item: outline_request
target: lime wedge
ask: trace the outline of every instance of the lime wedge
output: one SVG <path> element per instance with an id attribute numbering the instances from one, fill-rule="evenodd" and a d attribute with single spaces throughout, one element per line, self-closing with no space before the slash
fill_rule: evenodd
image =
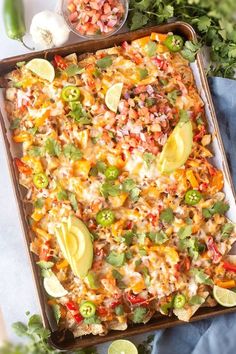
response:
<path id="1" fill-rule="evenodd" d="M 135 345 L 131 342 L 127 340 L 117 340 L 112 342 L 108 349 L 108 354 L 138 354 L 138 351 Z"/>
<path id="2" fill-rule="evenodd" d="M 107 90 L 105 98 L 105 102 L 108 108 L 112 111 L 116 113 L 119 104 L 123 86 L 123 83 L 117 83 L 113 85 Z"/>
<path id="3" fill-rule="evenodd" d="M 164 146 L 160 156 L 158 165 L 160 172 L 165 173 L 170 173 L 179 168 L 185 163 L 189 156 L 191 152 L 193 139 L 192 126 L 191 122 L 190 121 L 183 123 L 177 125 L 167 140 L 166 144 Z"/>
<path id="4" fill-rule="evenodd" d="M 55 76 L 55 71 L 53 65 L 48 61 L 44 59 L 38 58 L 34 59 L 33 59 L 27 63 L 25 67 L 31 71 L 36 75 L 42 79 L 52 82 L 54 80 Z"/>
<path id="5" fill-rule="evenodd" d="M 214 285 L 213 292 L 214 297 L 217 302 L 221 305 L 225 307 L 231 307 L 236 306 L 236 293 L 230 290 Z"/>
<path id="6" fill-rule="evenodd" d="M 52 274 L 48 277 L 45 277 L 44 280 L 44 287 L 46 291 L 48 294 L 49 295 L 55 298 L 59 298 L 67 295 L 68 294 L 67 290 L 63 287 L 58 279 L 54 273 L 50 273 Z"/>

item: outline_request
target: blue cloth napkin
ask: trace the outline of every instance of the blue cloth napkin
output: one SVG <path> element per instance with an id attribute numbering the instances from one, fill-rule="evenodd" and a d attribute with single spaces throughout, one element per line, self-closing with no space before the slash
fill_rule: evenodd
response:
<path id="1" fill-rule="evenodd" d="M 152 354 L 231 354 L 236 352 L 236 313 L 221 316 L 183 325 L 173 328 L 157 331 L 155 336 Z M 209 83 L 217 115 L 219 125 L 228 161 L 235 187 L 236 187 L 236 81 L 222 78 L 210 78 Z"/>

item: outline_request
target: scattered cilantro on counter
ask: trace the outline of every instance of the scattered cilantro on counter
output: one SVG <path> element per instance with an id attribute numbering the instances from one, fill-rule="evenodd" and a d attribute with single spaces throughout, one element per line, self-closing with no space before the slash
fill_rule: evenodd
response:
<path id="1" fill-rule="evenodd" d="M 30 313 L 25 313 L 28 317 L 28 322 L 27 324 L 20 322 L 14 323 L 12 327 L 15 333 L 19 337 L 24 338 L 24 344 L 15 344 L 7 342 L 3 344 L 0 348 L 0 354 L 62 354 L 62 352 L 54 349 L 49 345 L 48 340 L 50 336 L 50 331 L 44 328 L 41 317 L 38 315 L 34 315 L 30 316 Z M 150 354 L 152 350 L 152 343 L 155 335 L 149 335 L 146 340 L 138 345 L 138 354 Z M 135 321 L 142 321 L 147 311 L 144 307 L 138 307 L 134 310 L 133 319 Z M 72 354 L 98 354 L 98 351 L 96 347 L 92 347 L 81 350 L 79 349 L 69 353 Z M 98 316 L 93 316 L 92 318 L 86 319 L 86 322 L 91 323 L 100 323 Z M 59 305 L 58 307 L 53 308 L 56 319 L 60 315 Z M 116 307 L 115 311 L 119 313 L 116 315 L 121 315 L 123 310 L 122 305 Z"/>
<path id="2" fill-rule="evenodd" d="M 197 0 L 193 1 L 187 0 L 180 0 L 176 1 L 168 0 L 130 0 L 130 7 L 128 23 L 131 30 L 135 30 L 143 27 L 147 25 L 160 24 L 173 18 L 177 20 L 181 20 L 190 23 L 195 29 L 199 36 L 199 43 L 194 43 L 187 41 L 182 51 L 182 55 L 191 62 L 194 61 L 195 56 L 199 49 L 203 45 L 207 45 L 210 50 L 211 63 L 208 72 L 208 76 L 220 76 L 229 78 L 233 78 L 235 74 L 236 64 L 236 23 L 235 19 L 236 7 L 236 0 L 230 0 L 220 1 L 216 0 L 207 1 L 205 0 Z"/>

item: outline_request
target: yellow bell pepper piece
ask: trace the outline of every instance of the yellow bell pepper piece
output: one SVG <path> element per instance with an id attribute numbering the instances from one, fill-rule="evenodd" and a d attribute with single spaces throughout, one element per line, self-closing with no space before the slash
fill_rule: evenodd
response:
<path id="1" fill-rule="evenodd" d="M 32 214 L 31 217 L 34 221 L 38 222 L 39 221 L 44 217 L 45 213 L 41 211 L 43 210 L 39 209 L 36 208 Z"/>
<path id="2" fill-rule="evenodd" d="M 37 127 L 39 127 L 43 125 L 45 121 L 49 116 L 50 115 L 50 111 L 49 110 L 47 111 L 40 117 L 34 119 L 34 125 Z"/>
<path id="3" fill-rule="evenodd" d="M 134 284 L 131 288 L 134 293 L 138 293 L 145 289 L 146 287 L 143 279 L 140 280 Z"/>
<path id="4" fill-rule="evenodd" d="M 111 225 L 111 230 L 112 236 L 116 237 L 121 236 L 123 230 L 124 220 L 120 220 Z"/>
<path id="5" fill-rule="evenodd" d="M 151 186 L 151 187 L 144 189 L 142 193 L 143 196 L 147 196 L 153 198 L 159 198 L 160 194 L 160 192 L 158 188 L 156 187 Z"/>
<path id="6" fill-rule="evenodd" d="M 13 140 L 18 143 L 20 143 L 32 141 L 32 135 L 29 133 L 25 131 L 21 131 L 21 132 L 13 137 Z"/>
<path id="7" fill-rule="evenodd" d="M 196 178 L 192 170 L 187 170 L 186 172 L 186 176 L 190 183 L 193 188 L 198 188 L 199 184 L 197 179 Z"/>
<path id="8" fill-rule="evenodd" d="M 80 147 L 84 149 L 87 147 L 88 141 L 88 131 L 86 128 L 85 130 L 78 132 L 77 137 Z"/>
<path id="9" fill-rule="evenodd" d="M 132 44 L 132 46 L 140 48 L 140 47 L 142 48 L 146 46 L 150 40 L 150 36 L 147 36 L 139 39 L 133 40 L 131 44 Z"/>
<path id="10" fill-rule="evenodd" d="M 229 288 L 234 288 L 236 285 L 236 281 L 232 279 L 233 280 L 220 281 L 222 280 L 216 280 L 215 283 L 216 285 L 222 288 L 231 289 Z"/>
<path id="11" fill-rule="evenodd" d="M 68 260 L 64 260 L 56 264 L 56 268 L 59 270 L 66 268 L 69 264 L 67 261 Z"/>
<path id="12" fill-rule="evenodd" d="M 109 164 L 109 165 L 119 167 L 117 168 L 122 168 L 125 164 L 125 160 L 124 162 L 120 155 L 116 155 L 109 153 L 108 153 L 106 157 Z"/>
<path id="13" fill-rule="evenodd" d="M 73 166 L 73 170 L 74 176 L 78 177 L 81 176 L 84 178 L 87 178 L 91 167 L 91 162 L 87 160 L 82 160 L 74 162 Z"/>
<path id="14" fill-rule="evenodd" d="M 126 200 L 128 196 L 128 194 L 126 193 L 121 193 L 120 195 L 116 196 L 111 196 L 108 198 L 110 203 L 111 203 L 113 209 L 114 208 L 118 208 L 122 206 Z"/>
<path id="15" fill-rule="evenodd" d="M 35 233 L 41 238 L 46 241 L 51 239 L 53 237 L 44 230 L 40 228 L 36 227 L 37 228 L 34 228 Z"/>
<path id="16" fill-rule="evenodd" d="M 158 33 L 152 32 L 154 33 L 151 33 L 150 39 L 153 40 L 154 40 L 160 43 L 164 42 L 167 37 L 167 35 L 165 34 Z"/>
<path id="17" fill-rule="evenodd" d="M 43 172 L 43 168 L 42 164 L 40 160 L 40 158 L 32 157 L 27 155 L 27 156 L 22 157 L 22 161 L 26 163 L 29 167 L 33 169 L 34 173 L 39 173 Z"/>

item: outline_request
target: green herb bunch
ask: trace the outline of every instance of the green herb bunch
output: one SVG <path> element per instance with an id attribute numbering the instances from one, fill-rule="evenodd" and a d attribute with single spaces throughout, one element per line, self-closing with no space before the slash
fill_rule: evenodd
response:
<path id="1" fill-rule="evenodd" d="M 236 1 L 234 0 L 164 0 L 130 0 L 129 26 L 132 31 L 147 25 L 160 24 L 171 19 L 181 20 L 187 22 L 193 26 L 199 35 L 199 45 L 207 45 L 210 49 L 210 55 L 211 63 L 208 69 L 208 75 L 213 76 L 220 76 L 228 78 L 234 78 L 236 67 Z M 198 48 L 198 47 L 187 40 L 184 50 L 184 56 L 191 61 Z"/>
<path id="2" fill-rule="evenodd" d="M 14 323 L 12 327 L 17 336 L 21 337 L 26 339 L 24 344 L 19 344 L 5 343 L 0 349 L 0 354 L 59 354 L 63 352 L 55 350 L 49 345 L 48 340 L 50 336 L 50 331 L 44 328 L 41 317 L 38 315 L 33 315 L 28 317 L 28 323 L 26 324 L 19 322 Z M 69 353 L 71 354 L 97 354 L 96 348 L 87 348 L 89 349 L 80 350 Z M 29 313 L 26 314 L 29 315 Z"/>

